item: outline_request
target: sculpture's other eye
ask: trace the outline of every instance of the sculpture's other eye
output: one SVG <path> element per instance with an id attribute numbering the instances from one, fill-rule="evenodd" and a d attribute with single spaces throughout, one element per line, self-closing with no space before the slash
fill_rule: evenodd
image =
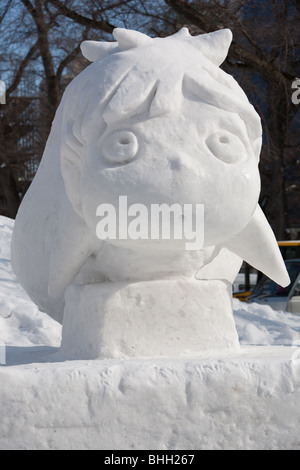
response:
<path id="1" fill-rule="evenodd" d="M 206 141 L 206 145 L 215 157 L 226 163 L 235 163 L 241 161 L 245 158 L 246 150 L 244 145 L 240 139 L 236 135 L 231 133 L 227 131 L 219 131 L 209 136 Z"/>
<path id="2" fill-rule="evenodd" d="M 136 156 L 138 149 L 138 142 L 136 136 L 130 131 L 122 130 L 118 130 L 113 132 L 104 138 L 103 145 L 103 153 L 106 159 L 113 163 L 118 164 L 124 164 L 129 162 Z"/>

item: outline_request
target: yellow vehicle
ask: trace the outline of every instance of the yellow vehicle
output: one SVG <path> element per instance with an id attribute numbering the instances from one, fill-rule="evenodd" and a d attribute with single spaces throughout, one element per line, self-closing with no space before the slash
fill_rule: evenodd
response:
<path id="1" fill-rule="evenodd" d="M 250 278 L 253 277 L 253 272 L 251 275 L 250 272 L 251 268 L 246 262 L 243 266 L 243 272 L 238 275 L 240 278 L 243 277 L 243 282 L 240 281 L 237 287 L 237 290 L 233 290 L 233 297 L 237 298 L 241 301 L 247 301 L 249 296 L 251 295 L 254 288 L 253 281 L 254 280 Z M 282 256 L 284 260 L 300 259 L 300 240 L 291 240 L 287 241 L 278 241 L 278 245 L 280 249 Z M 261 273 L 257 273 L 257 282 L 261 277 Z M 238 286 L 244 286 L 244 289 L 239 289 Z"/>
<path id="2" fill-rule="evenodd" d="M 292 240 L 290 241 L 279 241 L 278 244 L 282 255 L 284 260 L 293 259 L 299 259 L 300 257 L 300 240 Z"/>

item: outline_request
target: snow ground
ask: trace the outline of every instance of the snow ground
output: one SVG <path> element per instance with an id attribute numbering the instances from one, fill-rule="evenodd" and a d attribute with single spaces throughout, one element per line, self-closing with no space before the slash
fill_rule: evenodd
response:
<path id="1" fill-rule="evenodd" d="M 0 219 L 0 341 L 7 346 L 34 346 L 43 345 L 58 346 L 60 342 L 61 326 L 44 313 L 40 312 L 27 295 L 19 283 L 12 269 L 10 261 L 10 244 L 13 227 L 13 220 L 1 216 Z"/>
<path id="2" fill-rule="evenodd" d="M 0 367 L 0 449 L 193 449 L 300 449 L 299 433 L 300 429 L 300 364 L 293 365 L 291 356 L 299 351 L 291 347 L 300 337 L 300 316 L 274 311 L 268 306 L 242 303 L 234 298 L 234 316 L 242 348 L 240 354 L 223 357 L 166 359 L 83 361 L 55 361 L 56 352 L 60 344 L 61 326 L 47 315 L 39 311 L 22 289 L 12 270 L 10 262 L 10 242 L 14 221 L 0 216 L 0 363 L 5 346 L 7 364 Z"/>

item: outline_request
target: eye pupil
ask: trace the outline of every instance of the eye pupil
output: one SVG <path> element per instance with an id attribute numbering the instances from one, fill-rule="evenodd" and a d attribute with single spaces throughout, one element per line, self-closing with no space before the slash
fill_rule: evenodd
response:
<path id="1" fill-rule="evenodd" d="M 117 164 L 124 164 L 130 162 L 136 155 L 138 151 L 138 143 L 136 135 L 130 131 L 124 130 L 116 130 L 104 137 L 103 142 L 103 153 L 105 158 L 112 163 Z"/>
<path id="2" fill-rule="evenodd" d="M 228 132 L 223 130 L 212 134 L 206 139 L 206 144 L 211 153 L 217 158 L 223 162 L 227 164 L 235 163 L 243 161 L 246 156 L 246 150 L 244 145 L 240 138 L 236 135 L 230 132 Z"/>

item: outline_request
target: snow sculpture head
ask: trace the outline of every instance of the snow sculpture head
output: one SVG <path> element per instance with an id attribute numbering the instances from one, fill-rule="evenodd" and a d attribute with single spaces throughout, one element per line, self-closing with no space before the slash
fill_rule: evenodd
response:
<path id="1" fill-rule="evenodd" d="M 227 248 L 282 285 L 288 284 L 289 280 L 273 234 L 258 205 L 260 186 L 258 163 L 261 145 L 261 126 L 259 117 L 236 81 L 218 67 L 226 57 L 232 38 L 229 29 L 192 38 L 186 28 L 167 38 L 152 38 L 137 32 L 117 28 L 113 31 L 116 42 L 109 43 L 86 41 L 81 46 L 83 54 L 93 63 L 69 85 L 58 109 L 39 170 L 20 208 L 16 222 L 13 241 L 13 266 L 26 291 L 40 307 L 61 321 L 65 290 L 70 284 L 135 279 L 153 279 L 181 272 L 187 276 L 214 279 L 224 275 L 208 268 L 219 258 L 221 248 Z M 201 253 L 184 253 L 181 246 L 163 245 L 167 255 L 157 254 L 158 244 L 132 244 L 103 242 L 96 237 L 97 207 L 103 202 L 117 205 L 119 195 L 127 195 L 128 204 L 178 203 L 205 204 L 205 245 Z M 144 257 L 148 260 L 142 267 L 140 259 Z"/>
<path id="2" fill-rule="evenodd" d="M 242 91 L 233 78 L 217 67 L 225 59 L 231 39 L 231 32 L 227 30 L 194 38 L 183 28 L 180 32 L 166 39 L 152 39 L 140 33 L 118 29 L 113 32 L 118 41 L 118 47 L 113 43 L 106 44 L 87 41 L 82 44 L 83 53 L 95 62 L 88 71 L 86 81 L 82 75 L 69 91 L 73 106 L 72 111 L 67 105 L 63 125 L 64 132 L 62 156 L 62 171 L 68 195 L 75 210 L 90 226 L 91 230 L 95 232 L 95 212 L 100 200 L 115 203 L 118 194 L 126 194 L 131 202 L 202 202 L 206 204 L 206 237 L 210 244 L 215 245 L 237 234 L 249 220 L 256 206 L 259 192 L 259 176 L 257 166 L 261 142 L 261 128 L 259 118 Z M 222 201 L 222 209 L 216 205 L 215 200 Z"/>

